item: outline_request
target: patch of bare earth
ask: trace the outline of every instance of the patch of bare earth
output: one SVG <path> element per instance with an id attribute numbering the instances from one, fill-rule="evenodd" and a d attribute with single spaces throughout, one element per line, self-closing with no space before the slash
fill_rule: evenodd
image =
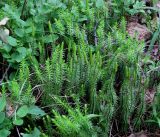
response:
<path id="1" fill-rule="evenodd" d="M 143 25 L 142 25 L 135 21 L 130 21 L 132 22 L 128 22 L 127 26 L 127 30 L 129 35 L 134 38 L 135 37 L 137 36 L 138 38 L 138 40 L 145 40 L 145 41 L 149 39 L 151 37 L 151 33 L 147 27 Z"/>

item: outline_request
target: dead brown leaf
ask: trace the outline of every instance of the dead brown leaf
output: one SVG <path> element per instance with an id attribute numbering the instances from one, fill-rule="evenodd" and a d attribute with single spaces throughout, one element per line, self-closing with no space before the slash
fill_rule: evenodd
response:
<path id="1" fill-rule="evenodd" d="M 15 111 L 14 107 L 10 100 L 7 100 L 6 109 L 6 115 L 9 117 L 11 117 Z"/>

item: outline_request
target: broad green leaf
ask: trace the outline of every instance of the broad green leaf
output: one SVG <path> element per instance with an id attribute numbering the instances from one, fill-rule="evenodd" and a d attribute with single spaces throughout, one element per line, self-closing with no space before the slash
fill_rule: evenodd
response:
<path id="1" fill-rule="evenodd" d="M 32 51 L 32 49 L 30 47 L 29 49 L 25 49 L 27 50 L 26 53 L 27 55 L 31 55 Z"/>
<path id="2" fill-rule="evenodd" d="M 26 116 L 28 112 L 28 108 L 25 104 L 24 106 L 20 107 L 17 112 L 17 116 L 21 117 L 21 118 Z"/>
<path id="3" fill-rule="evenodd" d="M 27 51 L 25 47 L 21 47 L 17 48 L 17 50 L 23 57 L 24 59 L 26 57 Z"/>
<path id="4" fill-rule="evenodd" d="M 30 12 L 30 14 L 35 16 L 36 14 L 36 10 L 35 9 L 31 9 Z"/>
<path id="5" fill-rule="evenodd" d="M 17 44 L 16 39 L 10 36 L 8 36 L 7 39 L 8 43 L 12 46 L 16 46 Z"/>
<path id="6" fill-rule="evenodd" d="M 33 134 L 22 134 L 23 137 L 40 137 L 41 132 L 39 131 L 40 130 L 35 127 L 33 132 L 31 133 Z"/>
<path id="7" fill-rule="evenodd" d="M 28 113 L 33 115 L 40 116 L 44 116 L 45 114 L 45 112 L 37 106 L 32 106 L 28 108 Z"/>
<path id="8" fill-rule="evenodd" d="M 10 52 L 12 48 L 12 46 L 8 44 L 4 44 L 3 48 L 6 52 Z"/>
<path id="9" fill-rule="evenodd" d="M 0 112 L 3 111 L 6 105 L 6 99 L 4 95 L 3 94 L 1 98 L 0 96 Z"/>
<path id="10" fill-rule="evenodd" d="M 24 30 L 22 29 L 15 29 L 15 34 L 20 37 L 22 38 L 24 35 Z"/>
<path id="11" fill-rule="evenodd" d="M 32 27 L 28 27 L 25 31 L 25 33 L 29 34 L 32 33 Z"/>
<path id="12" fill-rule="evenodd" d="M 96 7 L 99 8 L 103 7 L 104 5 L 104 0 L 96 0 Z"/>
<path id="13" fill-rule="evenodd" d="M 10 6 L 7 4 L 5 4 L 5 5 L 2 9 L 8 14 L 10 15 L 10 18 L 16 20 L 16 22 L 19 26 L 23 27 L 27 24 L 22 20 L 20 18 L 20 11 L 19 13 L 17 8 L 17 10 L 13 10 L 12 6 Z"/>
<path id="14" fill-rule="evenodd" d="M 0 137 L 8 137 L 10 135 L 10 131 L 5 129 L 1 129 L 0 132 Z"/>
<path id="15" fill-rule="evenodd" d="M 54 7 L 49 4 L 45 3 L 42 7 L 41 5 L 41 8 L 38 9 L 39 14 L 44 14 L 42 15 L 47 14 L 53 11 L 52 7 L 53 8 Z"/>
<path id="16" fill-rule="evenodd" d="M 0 112 L 0 124 L 3 123 L 3 122 L 5 118 L 5 113 L 4 112 Z"/>
<path id="17" fill-rule="evenodd" d="M 24 58 L 25 57 L 21 54 L 17 52 L 16 52 L 12 54 L 11 57 L 12 61 L 14 61 L 21 62 Z"/>
<path id="18" fill-rule="evenodd" d="M 32 37 L 27 37 L 26 42 L 31 43 L 35 42 L 35 39 Z"/>
<path id="19" fill-rule="evenodd" d="M 2 56 L 7 59 L 9 59 L 11 56 L 7 53 L 3 53 Z"/>
<path id="20" fill-rule="evenodd" d="M 19 118 L 18 118 L 14 120 L 13 123 L 14 125 L 21 126 L 23 124 L 23 120 Z"/>
<path id="21" fill-rule="evenodd" d="M 35 17 L 34 15 L 34 20 L 36 23 L 40 23 L 45 22 L 46 18 L 45 20 L 45 16 L 37 15 Z"/>

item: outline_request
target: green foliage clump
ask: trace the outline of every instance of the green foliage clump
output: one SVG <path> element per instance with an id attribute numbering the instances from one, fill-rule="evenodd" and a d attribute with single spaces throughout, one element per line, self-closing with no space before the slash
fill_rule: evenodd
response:
<path id="1" fill-rule="evenodd" d="M 128 34 L 126 29 L 127 25 L 126 16 L 141 14 L 145 15 L 146 6 L 144 1 L 134 0 L 129 0 L 125 1 L 119 0 L 106 1 L 102 0 L 46 0 L 36 1 L 32 0 L 20 2 L 16 0 L 12 1 L 8 0 L 5 2 L 0 3 L 2 13 L 0 18 L 9 17 L 8 23 L 1 26 L 1 30 L 8 28 L 10 35 L 0 35 L 5 37 L 5 41 L 1 38 L 0 45 L 1 61 L 17 71 L 13 78 L 13 73 L 9 76 L 10 72 L 2 81 L 5 81 L 2 93 L 0 96 L 0 137 L 3 132 L 6 137 L 14 128 L 20 126 L 20 132 L 27 131 L 23 136 L 40 136 L 47 137 L 54 136 L 93 137 L 99 136 L 106 137 L 117 132 L 124 134 L 131 132 L 139 131 L 143 127 L 148 106 L 145 101 L 145 92 L 151 82 L 149 82 L 148 77 L 153 74 L 158 75 L 159 66 L 148 71 L 142 68 L 143 52 L 145 44 L 136 38 L 131 38 Z M 150 115 L 150 120 L 145 122 L 156 123 L 155 126 L 159 125 L 159 91 L 151 106 L 152 113 Z M 10 101 L 13 107 L 13 113 L 8 118 L 5 112 Z M 152 45 L 158 40 L 159 28 L 151 41 Z M 158 81 L 156 81 L 155 87 L 157 87 Z M 40 118 L 46 114 L 47 113 L 46 117 Z M 38 123 L 43 123 L 40 127 Z"/>

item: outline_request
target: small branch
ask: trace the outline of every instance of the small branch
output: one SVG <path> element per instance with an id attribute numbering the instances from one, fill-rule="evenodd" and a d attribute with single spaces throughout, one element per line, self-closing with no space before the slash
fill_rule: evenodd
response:
<path id="1" fill-rule="evenodd" d="M 43 86 L 45 84 L 40 84 L 35 86 L 31 89 L 32 91 L 38 88 Z"/>
<path id="2" fill-rule="evenodd" d="M 116 128 L 117 131 L 119 132 L 117 121 L 118 120 L 115 120 Z"/>
<path id="3" fill-rule="evenodd" d="M 1 84 L 5 78 L 6 74 L 7 75 L 9 68 L 10 70 L 10 65 L 9 65 L 6 70 L 4 74 L 3 75 L 2 79 L 0 81 L 0 86 Z"/>
<path id="4" fill-rule="evenodd" d="M 38 87 L 38 95 L 36 97 L 36 103 L 38 101 L 41 96 L 42 96 L 43 92 L 40 91 Z"/>
<path id="5" fill-rule="evenodd" d="M 18 127 L 16 125 L 17 134 L 18 132 L 18 137 L 21 137 Z"/>
<path id="6" fill-rule="evenodd" d="M 113 136 L 112 135 L 112 133 L 113 121 L 110 128 L 110 133 L 109 137 Z"/>

